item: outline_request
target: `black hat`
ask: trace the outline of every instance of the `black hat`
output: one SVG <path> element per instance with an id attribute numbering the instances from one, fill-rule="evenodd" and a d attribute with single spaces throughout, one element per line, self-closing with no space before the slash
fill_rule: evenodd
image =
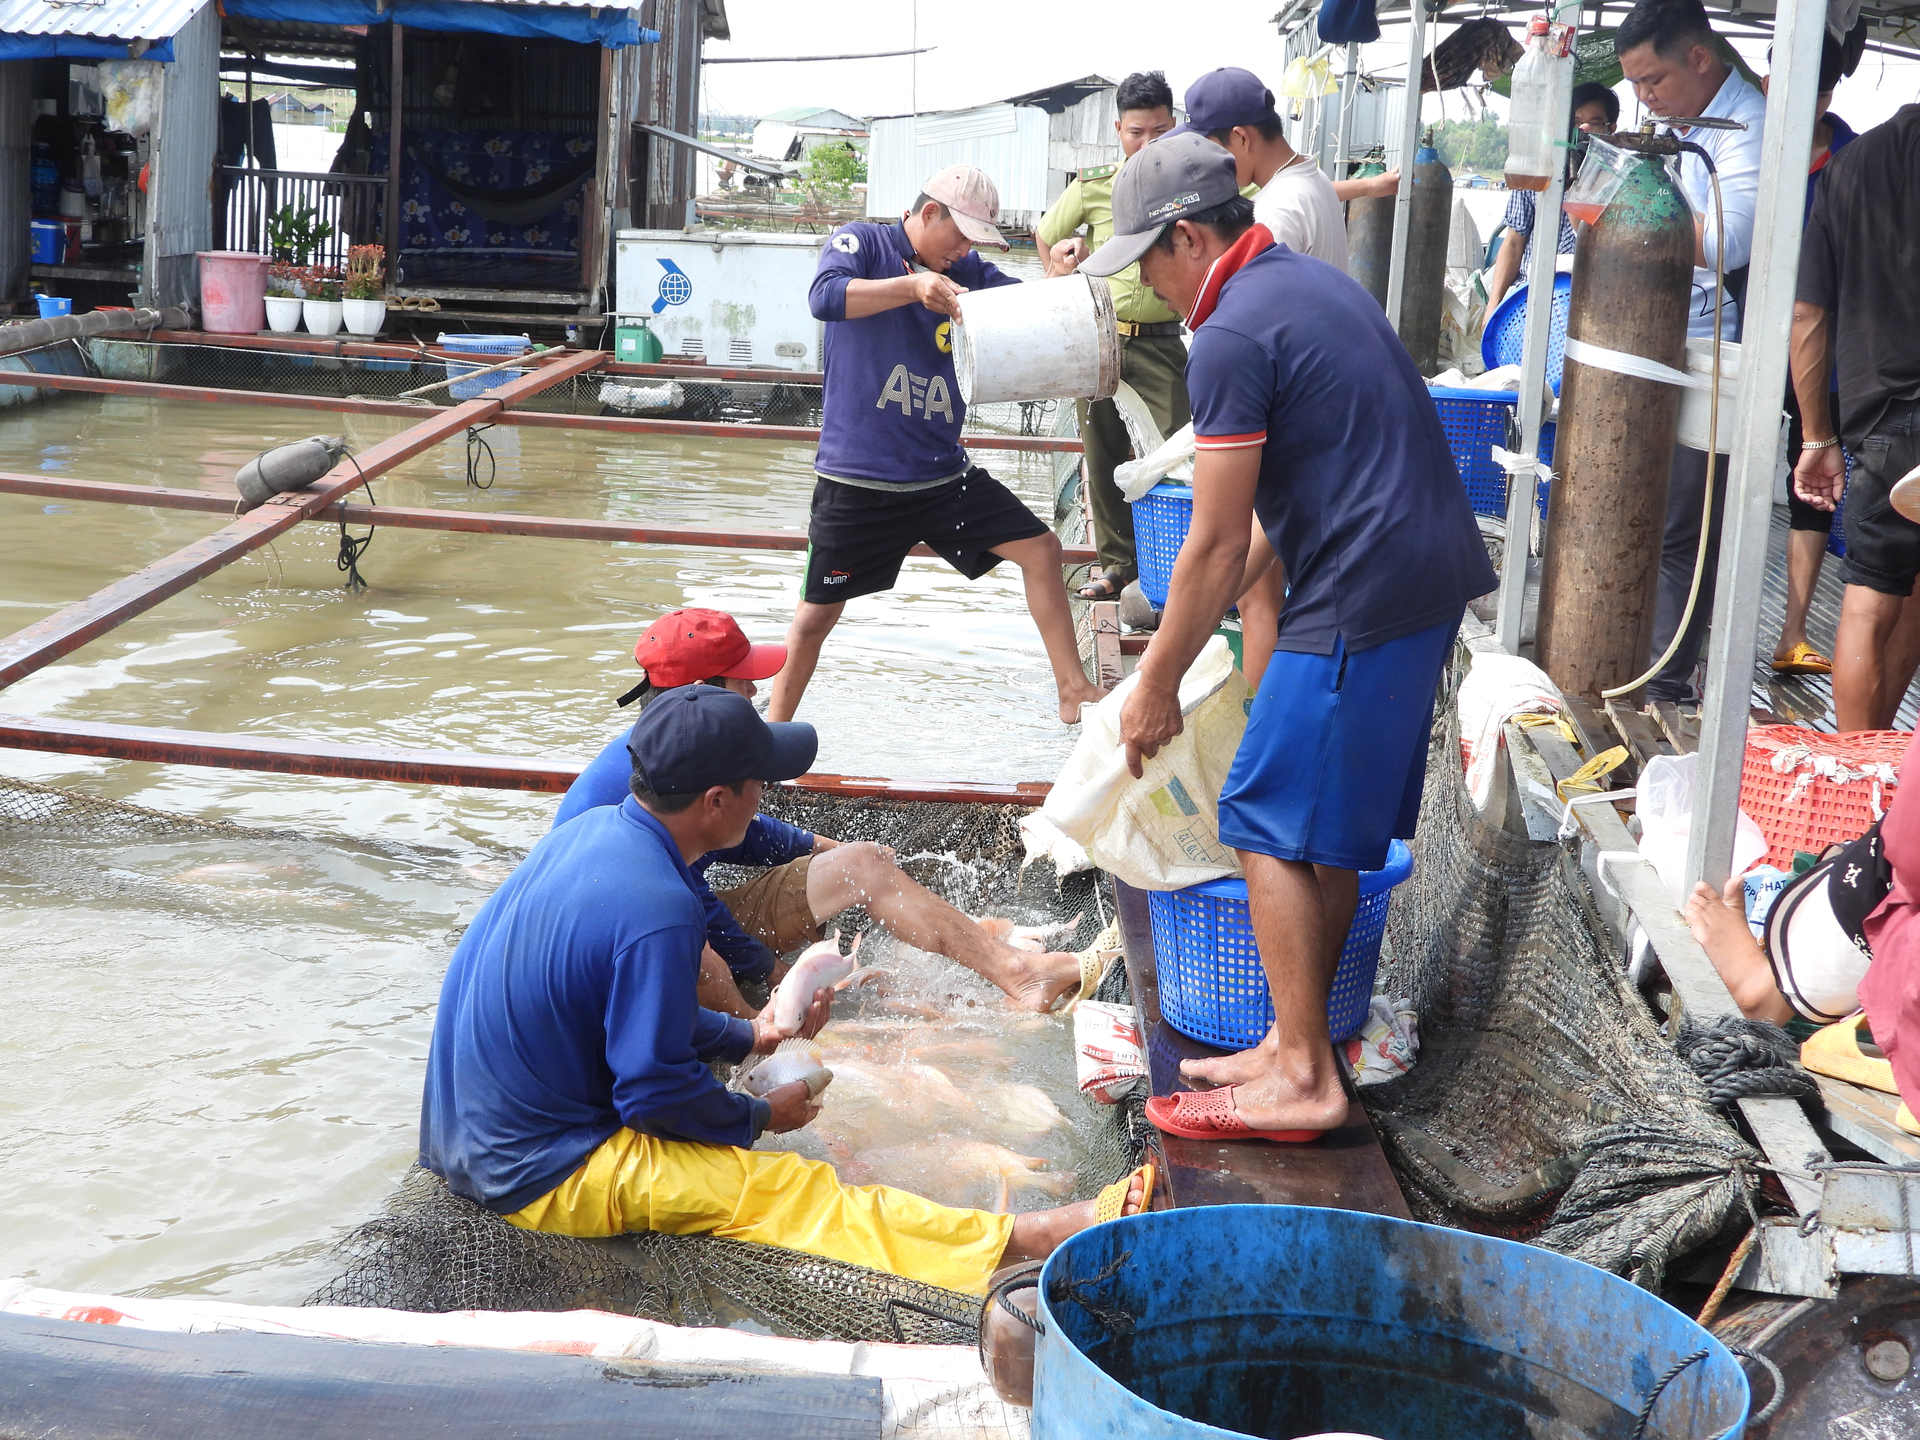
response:
<path id="1" fill-rule="evenodd" d="M 697 685 L 667 691 L 645 709 L 629 734 L 628 749 L 656 795 L 690 794 L 743 779 L 788 780 L 807 772 L 817 755 L 818 739 L 814 726 L 803 722 L 767 723 L 744 696 L 729 690 Z"/>

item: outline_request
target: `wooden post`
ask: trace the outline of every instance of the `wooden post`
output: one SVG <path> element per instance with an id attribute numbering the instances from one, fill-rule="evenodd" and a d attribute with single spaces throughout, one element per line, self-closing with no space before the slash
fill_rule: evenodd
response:
<path id="1" fill-rule="evenodd" d="M 404 137 L 404 51 L 403 28 L 396 20 L 391 26 L 389 86 L 390 92 L 388 167 L 383 235 L 390 289 L 394 286 L 400 264 L 402 148 Z"/>
<path id="2" fill-rule="evenodd" d="M 611 218 L 609 213 L 614 195 L 612 182 L 616 128 L 610 119 L 613 51 L 601 46 L 598 88 L 598 116 L 595 165 L 582 200 L 580 245 L 581 287 L 588 295 L 582 314 L 599 304 L 599 290 L 606 276 L 606 257 L 610 243 Z"/>

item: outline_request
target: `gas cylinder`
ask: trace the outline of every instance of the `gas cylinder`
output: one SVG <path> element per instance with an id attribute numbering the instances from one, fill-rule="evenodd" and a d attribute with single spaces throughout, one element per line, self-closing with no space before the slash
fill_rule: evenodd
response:
<path id="1" fill-rule="evenodd" d="M 1570 353 L 1564 366 L 1536 640 L 1536 661 L 1566 694 L 1598 702 L 1600 690 L 1620 686 L 1644 671 L 1649 656 L 1668 486 L 1681 394 L 1675 386 L 1578 361 Z M 1692 282 L 1694 231 L 1690 209 L 1667 172 L 1666 159 L 1678 149 L 1673 140 L 1648 134 L 1614 137 L 1634 157 L 1615 194 L 1580 238 L 1574 264 L 1567 338 L 1684 370 L 1687 318 Z"/>
<path id="2" fill-rule="evenodd" d="M 1349 272 L 1384 309 L 1387 297 L 1392 234 L 1396 200 L 1390 196 L 1356 198 L 1348 203 Z M 1384 173 L 1384 164 L 1370 160 L 1357 171 L 1354 178 L 1367 178 Z"/>
<path id="3" fill-rule="evenodd" d="M 1432 375 L 1437 369 L 1450 229 L 1455 200 L 1451 173 L 1440 160 L 1428 134 L 1427 142 L 1416 151 L 1409 219 L 1410 228 L 1399 328 L 1400 337 L 1423 375 Z"/>

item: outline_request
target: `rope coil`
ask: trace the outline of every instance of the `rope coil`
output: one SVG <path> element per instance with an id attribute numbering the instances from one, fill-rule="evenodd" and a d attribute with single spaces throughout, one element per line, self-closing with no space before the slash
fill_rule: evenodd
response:
<path id="1" fill-rule="evenodd" d="M 1798 1048 L 1782 1028 L 1769 1022 L 1726 1014 L 1704 1024 L 1684 1023 L 1676 1042 L 1681 1059 L 1705 1082 L 1712 1103 L 1723 1111 L 1742 1099 L 1775 1096 L 1808 1100 L 1818 1095 L 1817 1081 L 1794 1064 Z"/>

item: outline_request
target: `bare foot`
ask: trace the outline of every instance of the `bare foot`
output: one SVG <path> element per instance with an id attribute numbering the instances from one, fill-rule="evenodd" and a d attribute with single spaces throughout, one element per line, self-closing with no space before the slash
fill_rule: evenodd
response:
<path id="1" fill-rule="evenodd" d="M 1265 1074 L 1277 1063 L 1279 1052 L 1276 1032 L 1271 1026 L 1266 1036 L 1255 1048 L 1225 1056 L 1181 1061 L 1180 1072 L 1184 1078 L 1204 1080 L 1216 1086 L 1237 1085 L 1255 1080 Z"/>
<path id="2" fill-rule="evenodd" d="M 998 946 L 1002 959 L 996 974 L 989 976 L 1021 1009 L 1044 1014 L 1064 994 L 1078 987 L 1081 975 L 1078 957 L 1070 953 L 1025 951 L 1003 943 Z"/>
<path id="3" fill-rule="evenodd" d="M 1110 692 L 1083 680 L 1080 685 L 1060 688 L 1058 692 L 1059 704 L 1058 714 L 1062 723 L 1070 726 L 1079 724 L 1082 705 L 1096 703 Z"/>
<path id="4" fill-rule="evenodd" d="M 1715 893 L 1704 882 L 1697 882 L 1683 909 L 1692 934 L 1723 975 L 1729 962 L 1743 965 L 1757 959 L 1764 963 L 1764 955 L 1747 922 L 1743 906 Z M 1728 884 L 1730 889 L 1741 884 L 1736 878 Z"/>
<path id="5" fill-rule="evenodd" d="M 1244 1123 L 1257 1130 L 1331 1130 L 1345 1123 L 1350 1105 L 1329 1051 L 1328 1063 L 1311 1077 L 1283 1073 L 1277 1065 L 1260 1078 L 1240 1084 L 1232 1093 L 1236 1112 Z"/>
<path id="6" fill-rule="evenodd" d="M 1096 1223 L 1096 1201 L 1088 1200 L 1069 1205 L 1017 1215 L 1002 1261 L 1046 1258 L 1058 1245 Z M 1142 1207 L 1142 1179 L 1136 1175 L 1129 1187 L 1122 1211 L 1122 1218 L 1138 1214 Z"/>

